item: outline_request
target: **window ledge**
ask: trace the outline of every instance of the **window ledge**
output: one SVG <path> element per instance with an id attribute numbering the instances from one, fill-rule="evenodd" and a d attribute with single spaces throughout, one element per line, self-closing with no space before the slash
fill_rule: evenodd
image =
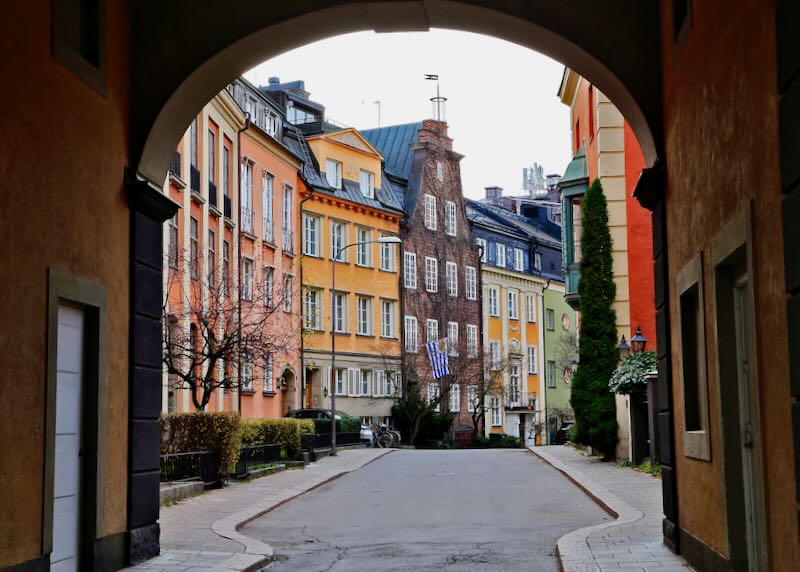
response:
<path id="1" fill-rule="evenodd" d="M 236 225 L 235 222 L 228 217 L 224 217 L 224 221 L 225 225 L 231 228 L 235 228 Z"/>
<path id="2" fill-rule="evenodd" d="M 253 389 L 240 388 L 240 392 L 242 395 L 246 395 L 251 396 L 255 394 L 255 390 Z"/>
<path id="3" fill-rule="evenodd" d="M 199 204 L 204 204 L 206 201 L 200 194 L 199 192 L 195 190 L 191 190 L 191 197 L 193 201 Z"/>
<path id="4" fill-rule="evenodd" d="M 373 338 L 376 336 L 373 334 L 363 334 L 357 333 L 356 336 L 358 337 L 369 338 Z"/>
<path id="5" fill-rule="evenodd" d="M 341 332 L 337 331 L 333 333 L 337 336 L 349 337 L 353 334 L 350 332 Z"/>
<path id="6" fill-rule="evenodd" d="M 210 204 L 209 208 L 209 212 L 212 214 L 217 215 L 215 216 L 220 217 L 222 216 L 222 212 L 215 206 Z"/>
<path id="7" fill-rule="evenodd" d="M 187 183 L 180 177 L 174 173 L 170 172 L 169 175 L 169 180 L 181 189 L 185 189 L 187 187 Z"/>
<path id="8" fill-rule="evenodd" d="M 382 339 L 393 340 L 398 340 L 399 338 L 395 336 L 386 336 L 382 335 L 380 336 Z"/>
<path id="9" fill-rule="evenodd" d="M 366 265 L 361 265 L 363 264 L 356 263 L 355 265 L 360 268 L 368 269 L 372 269 L 375 267 L 370 264 Z"/>
<path id="10" fill-rule="evenodd" d="M 252 233 L 247 231 L 241 230 L 240 233 L 241 236 L 244 236 L 252 240 L 257 240 L 257 236 L 256 235 Z"/>
<path id="11" fill-rule="evenodd" d="M 273 242 L 266 240 L 262 240 L 262 246 L 268 247 L 274 250 L 277 249 L 277 245 Z"/>
<path id="12" fill-rule="evenodd" d="M 271 391 L 265 390 L 262 392 L 265 397 L 272 397 L 276 396 L 276 392 L 275 391 Z"/>

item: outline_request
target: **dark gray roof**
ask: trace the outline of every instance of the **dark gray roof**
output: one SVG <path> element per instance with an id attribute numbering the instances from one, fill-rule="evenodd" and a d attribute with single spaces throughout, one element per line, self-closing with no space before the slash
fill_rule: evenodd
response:
<path id="1" fill-rule="evenodd" d="M 466 204 L 468 217 L 472 222 L 484 226 L 496 228 L 500 227 L 508 232 L 510 227 L 515 233 L 534 238 L 539 242 L 548 243 L 553 246 L 560 247 L 561 241 L 539 227 L 534 220 L 498 207 L 477 201 L 467 199 Z"/>
<path id="2" fill-rule="evenodd" d="M 422 122 L 418 122 L 359 131 L 364 138 L 379 151 L 384 157 L 385 170 L 391 174 L 408 180 L 411 174 L 414 154 L 410 145 L 418 141 L 418 132 L 422 127 Z"/>

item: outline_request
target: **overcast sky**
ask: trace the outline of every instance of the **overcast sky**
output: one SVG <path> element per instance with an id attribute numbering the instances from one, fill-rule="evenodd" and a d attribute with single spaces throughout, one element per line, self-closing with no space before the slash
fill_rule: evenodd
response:
<path id="1" fill-rule="evenodd" d="M 424 80 L 424 74 L 439 74 L 441 94 L 448 98 L 445 116 L 456 151 L 462 154 L 462 181 L 465 195 L 472 198 L 483 197 L 483 187 L 496 185 L 504 188 L 507 194 L 517 194 L 521 190 L 522 168 L 537 162 L 543 165 L 545 173 L 563 173 L 570 158 L 569 110 L 556 96 L 563 69 L 561 64 L 545 56 L 512 43 L 486 36 L 446 30 L 433 30 L 426 33 L 402 33 L 380 34 L 365 32 L 343 35 L 304 46 L 261 64 L 246 74 L 245 78 L 258 85 L 266 84 L 269 77 L 277 75 L 283 82 L 303 79 L 312 99 L 324 105 L 329 118 L 361 130 L 378 126 L 378 107 L 373 101 L 380 100 L 381 126 L 413 122 L 432 117 L 431 97 L 435 95 L 436 83 Z"/>

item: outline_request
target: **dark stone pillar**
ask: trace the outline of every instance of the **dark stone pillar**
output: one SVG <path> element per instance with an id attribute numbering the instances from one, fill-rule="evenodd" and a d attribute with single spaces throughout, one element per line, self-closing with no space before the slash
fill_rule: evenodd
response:
<path id="1" fill-rule="evenodd" d="M 130 265 L 131 295 L 129 353 L 129 408 L 128 527 L 127 560 L 132 564 L 159 555 L 159 479 L 161 384 L 161 351 L 162 341 L 161 318 L 162 282 L 162 223 L 177 213 L 178 205 L 165 196 L 160 189 L 128 172 L 126 176 L 126 187 L 131 210 Z"/>

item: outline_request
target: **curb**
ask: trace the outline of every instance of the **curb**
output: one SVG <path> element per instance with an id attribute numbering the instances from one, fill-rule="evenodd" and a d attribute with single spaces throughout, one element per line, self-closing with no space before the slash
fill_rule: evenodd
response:
<path id="1" fill-rule="evenodd" d="M 543 450 L 543 447 L 529 447 L 529 451 L 543 461 L 559 471 L 616 520 L 609 522 L 582 528 L 562 536 L 557 542 L 557 552 L 563 572 L 587 572 L 600 570 L 587 543 L 588 536 L 594 532 L 627 524 L 643 519 L 644 514 L 630 505 L 608 490 L 579 471 L 571 469 L 562 462 Z"/>
<path id="2" fill-rule="evenodd" d="M 296 498 L 373 462 L 392 452 L 394 449 L 386 449 L 378 455 L 352 468 L 334 474 L 306 489 L 280 500 L 270 500 L 257 502 L 246 509 L 227 516 L 212 523 L 211 530 L 218 535 L 224 538 L 235 541 L 244 547 L 244 552 L 233 556 L 222 564 L 218 569 L 225 572 L 252 572 L 266 565 L 274 556 L 274 550 L 272 546 L 263 542 L 246 536 L 238 532 L 239 528 L 271 511 Z"/>

